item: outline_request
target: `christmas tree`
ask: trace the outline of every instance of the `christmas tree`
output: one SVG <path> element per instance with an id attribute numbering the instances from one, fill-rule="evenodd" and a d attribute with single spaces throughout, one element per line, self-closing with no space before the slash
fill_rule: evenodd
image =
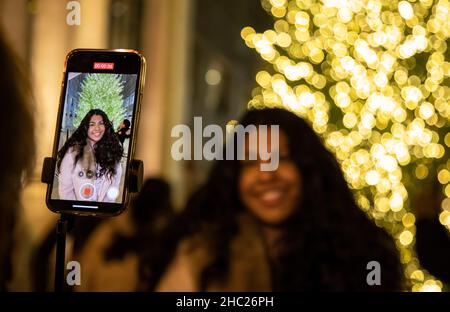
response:
<path id="1" fill-rule="evenodd" d="M 124 119 L 126 111 L 123 105 L 123 98 L 122 94 L 123 88 L 123 83 L 118 74 L 88 74 L 82 83 L 78 106 L 75 112 L 76 116 L 74 119 L 74 127 L 78 127 L 85 115 L 92 109 L 101 109 L 106 113 L 113 125 L 115 130 Z"/>
<path id="2" fill-rule="evenodd" d="M 414 251 L 415 217 L 410 208 L 411 195 L 422 187 L 425 180 L 437 176 L 446 199 L 442 202 L 441 223 L 448 227 L 450 223 L 450 167 L 449 152 L 450 90 L 449 85 L 450 67 L 448 46 L 450 34 L 450 4 L 448 0 L 395 1 L 390 0 L 263 0 L 261 6 L 275 18 L 274 28 L 261 33 L 248 26 L 240 34 L 249 48 L 254 48 L 274 69 L 259 72 L 256 77 L 258 85 L 253 91 L 249 107 L 282 107 L 294 112 L 309 122 L 317 133 L 323 137 L 329 149 L 333 151 L 340 163 L 348 183 L 354 191 L 358 204 L 376 223 L 392 234 L 401 252 L 401 259 L 413 291 L 441 290 L 444 286 L 421 268 Z"/>

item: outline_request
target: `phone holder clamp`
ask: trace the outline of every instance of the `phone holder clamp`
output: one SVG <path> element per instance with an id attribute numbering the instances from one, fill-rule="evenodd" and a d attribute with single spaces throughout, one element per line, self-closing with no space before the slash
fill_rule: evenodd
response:
<path id="1" fill-rule="evenodd" d="M 75 216 L 67 213 L 60 213 L 60 217 L 57 222 L 56 235 L 56 254 L 55 271 L 54 292 L 62 292 L 64 288 L 65 257 L 66 235 L 73 228 Z M 136 160 L 132 159 L 130 163 L 128 179 L 128 191 L 131 193 L 136 193 L 140 191 L 143 179 L 143 162 L 140 160 Z M 54 178 L 56 166 L 56 159 L 52 157 L 45 157 L 43 163 L 43 169 L 41 175 L 41 182 L 47 184 L 51 184 Z"/>

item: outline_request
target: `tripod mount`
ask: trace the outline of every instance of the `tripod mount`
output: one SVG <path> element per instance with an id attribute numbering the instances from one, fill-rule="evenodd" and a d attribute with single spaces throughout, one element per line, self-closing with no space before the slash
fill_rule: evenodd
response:
<path id="1" fill-rule="evenodd" d="M 68 213 L 60 213 L 60 217 L 57 222 L 56 233 L 56 256 L 55 269 L 54 292 L 62 292 L 64 288 L 65 257 L 66 237 L 67 233 L 73 228 L 76 215 Z M 128 179 L 128 190 L 131 193 L 136 193 L 140 191 L 143 179 L 143 162 L 140 160 L 136 160 L 132 159 L 130 163 Z M 56 165 L 56 159 L 51 157 L 44 158 L 41 180 L 42 183 L 51 184 L 54 177 Z"/>

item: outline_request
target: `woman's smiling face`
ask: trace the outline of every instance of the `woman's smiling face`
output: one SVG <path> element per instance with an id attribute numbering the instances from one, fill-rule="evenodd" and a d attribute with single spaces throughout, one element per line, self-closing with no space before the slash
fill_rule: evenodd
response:
<path id="1" fill-rule="evenodd" d="M 260 161 L 243 161 L 239 179 L 239 191 L 241 200 L 246 208 L 262 222 L 269 225 L 280 225 L 293 215 L 298 206 L 301 199 L 301 188 L 302 184 L 301 175 L 297 166 L 290 158 L 289 145 L 288 140 L 283 131 L 279 131 L 279 165 L 277 169 L 273 171 L 261 171 L 260 165 Z"/>
<path id="2" fill-rule="evenodd" d="M 92 146 L 93 145 L 97 143 L 97 142 L 101 140 L 105 132 L 105 127 L 103 117 L 100 115 L 93 115 L 90 120 L 89 125 L 88 131 L 87 132 L 88 138 Z"/>

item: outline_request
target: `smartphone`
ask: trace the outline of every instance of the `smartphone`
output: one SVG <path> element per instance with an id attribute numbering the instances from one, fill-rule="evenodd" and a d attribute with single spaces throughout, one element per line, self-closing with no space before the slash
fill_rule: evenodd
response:
<path id="1" fill-rule="evenodd" d="M 71 214 L 109 216 L 117 215 L 125 209 L 129 199 L 128 183 L 131 163 L 133 159 L 139 118 L 140 104 L 143 93 L 146 65 L 144 57 L 135 50 L 99 50 L 77 49 L 70 52 L 66 57 L 53 150 L 53 158 L 56 162 L 52 181 L 48 186 L 46 200 L 48 208 L 54 212 Z"/>

